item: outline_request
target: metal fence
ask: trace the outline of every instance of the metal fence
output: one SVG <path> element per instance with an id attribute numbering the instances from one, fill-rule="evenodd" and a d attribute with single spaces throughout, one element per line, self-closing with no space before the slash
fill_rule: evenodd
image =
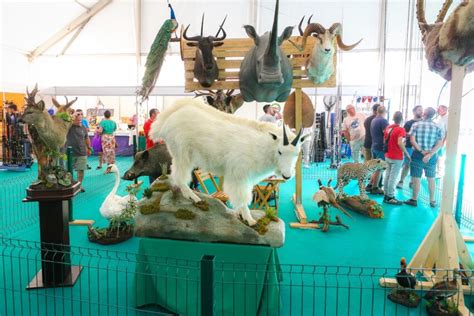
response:
<path id="1" fill-rule="evenodd" d="M 15 239 L 0 238 L 2 248 L 0 282 L 0 315 L 219 315 L 416 315 L 425 315 L 426 304 L 423 300 L 417 308 L 412 309 L 390 302 L 387 297 L 391 290 L 378 285 L 381 279 L 394 277 L 398 270 L 385 268 L 303 265 L 247 264 L 215 261 L 208 257 L 194 261 L 149 256 L 145 257 L 132 253 L 76 247 L 72 246 L 68 251 L 57 251 L 54 257 L 69 255 L 72 264 L 82 266 L 82 272 L 74 287 L 61 287 L 46 289 L 25 290 L 27 285 L 41 267 L 40 243 Z"/>

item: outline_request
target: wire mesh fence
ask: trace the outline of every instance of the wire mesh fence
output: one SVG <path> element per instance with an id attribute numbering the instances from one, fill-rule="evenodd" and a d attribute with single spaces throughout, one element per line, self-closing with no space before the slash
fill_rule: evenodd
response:
<path id="1" fill-rule="evenodd" d="M 255 264 L 214 261 L 208 258 L 197 260 L 179 260 L 171 258 L 154 256 L 144 256 L 134 253 L 77 247 L 54 251 L 52 258 L 58 259 L 63 256 L 69 256 L 72 265 L 81 266 L 82 271 L 74 286 L 27 290 L 26 288 L 41 267 L 41 243 L 1 237 L 0 241 L 2 248 L 0 282 L 0 314 L 6 315 L 244 315 L 424 315 L 427 304 L 424 300 L 415 308 L 408 308 L 392 302 L 386 298 L 393 289 L 381 287 L 380 283 L 394 278 L 399 270 L 390 268 L 271 264 Z M 431 287 L 421 281 L 430 281 L 418 275 L 418 290 L 405 290 L 423 296 Z M 472 290 L 472 278 L 466 275 L 463 279 L 465 293 Z M 442 295 L 447 290 L 440 286 L 436 295 Z M 453 294 L 459 289 L 461 285 L 454 285 Z M 448 271 L 442 271 L 449 282 Z M 472 303 L 466 295 L 468 306 Z"/>

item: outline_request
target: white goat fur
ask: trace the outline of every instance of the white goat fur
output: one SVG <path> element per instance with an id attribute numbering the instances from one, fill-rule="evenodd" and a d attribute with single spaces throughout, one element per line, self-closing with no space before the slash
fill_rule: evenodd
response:
<path id="1" fill-rule="evenodd" d="M 251 194 L 253 186 L 268 176 L 275 174 L 289 178 L 294 175 L 296 161 L 303 141 L 307 137 L 302 137 L 296 146 L 291 145 L 283 146 L 282 134 L 284 130 L 272 124 L 237 117 L 233 115 L 221 112 L 206 104 L 200 99 L 184 99 L 176 102 L 159 115 L 151 127 L 150 138 L 155 141 L 161 138 L 165 140 L 173 162 L 171 168 L 171 178 L 174 184 L 180 188 L 184 196 L 198 202 L 199 198 L 188 186 L 193 168 L 198 167 L 219 176 L 224 176 L 224 190 L 229 196 L 230 203 L 252 227 L 256 222 L 251 216 L 248 206 L 251 200 Z M 291 132 L 287 132 L 290 143 L 296 137 Z"/>
<path id="2" fill-rule="evenodd" d="M 318 35 L 322 38 L 322 43 L 317 39 L 310 57 L 308 58 L 306 66 L 307 72 L 308 77 L 314 82 L 318 84 L 324 83 L 330 78 L 334 71 L 335 34 L 334 36 L 328 31 L 325 32 L 327 33 Z M 330 49 L 330 52 L 326 52 L 325 49 Z"/>

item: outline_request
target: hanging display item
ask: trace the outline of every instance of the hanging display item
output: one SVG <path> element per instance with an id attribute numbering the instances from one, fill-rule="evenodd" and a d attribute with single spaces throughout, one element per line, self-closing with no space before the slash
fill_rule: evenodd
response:
<path id="1" fill-rule="evenodd" d="M 428 24 L 425 17 L 424 0 L 417 0 L 417 20 L 422 36 L 422 41 L 425 47 L 425 55 L 428 62 L 429 69 L 449 81 L 452 76 L 451 72 L 453 63 L 459 66 L 465 66 L 465 72 L 468 73 L 474 70 L 474 1 L 463 1 L 458 6 L 451 14 L 444 23 L 444 19 L 452 2 L 451 0 L 446 0 L 440 10 L 434 24 Z"/>
<path id="2" fill-rule="evenodd" d="M 301 47 L 294 43 L 293 43 L 299 50 L 303 51 L 306 45 L 307 37 L 312 35 L 318 38 L 312 52 L 307 61 L 306 66 L 307 74 L 311 81 L 317 84 L 321 84 L 327 81 L 332 75 L 335 69 L 334 64 L 336 42 L 339 48 L 345 51 L 353 50 L 362 40 L 361 38 L 357 43 L 350 45 L 345 45 L 342 40 L 342 25 L 339 23 L 334 23 L 327 31 L 320 23 L 310 23 L 311 17 L 308 19 L 308 23 L 304 31 L 302 29 L 304 15 L 299 24 L 299 29 L 300 33 L 303 37 Z"/>
<path id="3" fill-rule="evenodd" d="M 225 17 L 215 36 L 211 36 L 203 37 L 204 13 L 202 16 L 201 28 L 201 32 L 199 36 L 188 37 L 187 34 L 190 25 L 187 26 L 182 35 L 186 41 L 186 45 L 193 47 L 196 47 L 194 68 L 193 72 L 195 77 L 203 87 L 211 87 L 214 82 L 218 78 L 219 72 L 216 60 L 212 52 L 214 47 L 218 47 L 223 45 L 223 41 L 226 37 L 226 33 L 223 27 L 227 17 Z M 222 30 L 222 35 L 220 38 L 219 36 Z"/>
<path id="4" fill-rule="evenodd" d="M 312 127 L 314 120 L 314 107 L 310 98 L 305 92 L 301 92 L 302 96 L 302 103 L 301 107 L 302 115 L 302 128 L 308 128 Z M 283 112 L 283 119 L 285 124 L 291 128 L 295 128 L 296 120 L 296 113 L 295 92 L 292 92 L 289 96 L 285 104 Z"/>
<path id="5" fill-rule="evenodd" d="M 239 80 L 240 90 L 244 101 L 249 102 L 253 101 L 262 102 L 282 102 L 286 101 L 290 93 L 293 80 L 293 73 L 291 64 L 288 58 L 282 51 L 280 45 L 292 35 L 293 26 L 286 27 L 281 35 L 277 37 L 278 26 L 279 0 L 276 3 L 272 30 L 260 36 L 258 36 L 254 27 L 249 25 L 244 26 L 245 30 L 250 38 L 254 40 L 255 46 L 248 51 L 241 64 L 239 75 Z"/>
<path id="6" fill-rule="evenodd" d="M 194 92 L 196 97 L 201 97 L 201 96 L 205 97 L 208 104 L 220 111 L 231 114 L 235 113 L 244 103 L 241 93 L 233 94 L 235 90 L 231 89 L 229 90 L 216 90 L 198 91 L 200 90 Z"/>

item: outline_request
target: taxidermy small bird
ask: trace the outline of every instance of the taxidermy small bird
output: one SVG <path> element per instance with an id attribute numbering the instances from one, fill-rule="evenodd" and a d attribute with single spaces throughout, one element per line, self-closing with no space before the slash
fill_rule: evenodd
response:
<path id="1" fill-rule="evenodd" d="M 339 210 L 349 217 L 352 218 L 352 216 L 338 204 L 336 198 L 336 194 L 334 190 L 330 185 L 332 179 L 329 180 L 327 186 L 323 185 L 320 179 L 318 179 L 319 189 L 313 196 L 313 201 L 315 201 L 316 202 L 318 206 L 324 206 L 331 205 L 335 208 Z"/>
<path id="2" fill-rule="evenodd" d="M 401 288 L 413 289 L 415 288 L 417 281 L 415 275 L 411 273 L 407 272 L 407 265 L 406 260 L 403 256 L 400 261 L 400 265 L 401 269 L 399 273 L 396 274 L 396 280 L 399 286 L 403 287 Z"/>

